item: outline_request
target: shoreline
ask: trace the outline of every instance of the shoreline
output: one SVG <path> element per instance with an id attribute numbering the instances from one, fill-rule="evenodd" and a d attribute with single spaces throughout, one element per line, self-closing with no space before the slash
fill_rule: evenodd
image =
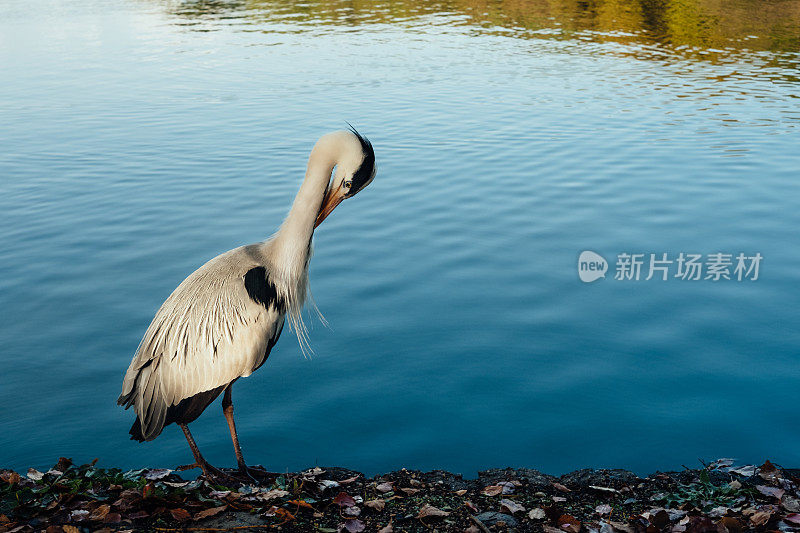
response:
<path id="1" fill-rule="evenodd" d="M 92 464 L 76 465 L 63 457 L 49 472 L 0 470 L 0 533 L 38 531 L 74 533 L 81 531 L 316 531 L 320 533 L 374 531 L 466 531 L 476 533 L 491 531 L 533 531 L 549 533 L 676 533 L 760 531 L 800 531 L 800 469 L 784 469 L 767 461 L 761 465 L 734 466 L 729 460 L 719 460 L 703 468 L 657 473 L 642 477 L 626 470 L 584 469 L 554 477 L 529 468 L 486 469 L 473 479 L 445 471 L 419 472 L 405 469 L 371 477 L 340 467 L 315 467 L 301 472 L 261 474 L 257 484 L 230 481 L 211 483 L 166 469 L 144 469 L 125 472 Z"/>

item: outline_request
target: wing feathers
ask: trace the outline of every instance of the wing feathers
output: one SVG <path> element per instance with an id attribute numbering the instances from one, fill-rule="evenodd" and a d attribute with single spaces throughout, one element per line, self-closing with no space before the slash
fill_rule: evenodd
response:
<path id="1" fill-rule="evenodd" d="M 225 255 L 215 259 L 222 264 L 210 262 L 187 278 L 162 305 L 148 329 L 124 378 L 122 393 L 118 402 L 126 408 L 133 404 L 140 426 L 140 436 L 145 440 L 151 440 L 159 435 L 165 423 L 170 423 L 176 414 L 169 409 L 192 397 L 223 387 L 238 378 L 248 375 L 264 361 L 266 351 L 276 340 L 283 322 L 283 312 L 263 266 L 242 268 Z M 130 433 L 138 439 L 135 426 Z M 258 300 L 252 297 L 257 292 Z"/>

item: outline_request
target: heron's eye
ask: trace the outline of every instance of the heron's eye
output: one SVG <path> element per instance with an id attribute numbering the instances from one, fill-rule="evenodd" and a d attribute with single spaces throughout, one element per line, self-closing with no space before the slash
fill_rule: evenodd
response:
<path id="1" fill-rule="evenodd" d="M 345 180 L 343 184 L 344 188 L 349 189 L 351 188 L 352 184 L 352 180 Z"/>

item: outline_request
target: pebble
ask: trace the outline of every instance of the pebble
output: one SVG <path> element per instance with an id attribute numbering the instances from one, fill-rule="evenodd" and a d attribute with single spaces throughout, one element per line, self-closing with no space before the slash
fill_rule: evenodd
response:
<path id="1" fill-rule="evenodd" d="M 489 526 L 495 525 L 499 522 L 505 522 L 509 527 L 517 527 L 517 520 L 510 515 L 497 512 L 485 512 L 476 516 L 477 519 L 481 521 L 484 525 Z"/>

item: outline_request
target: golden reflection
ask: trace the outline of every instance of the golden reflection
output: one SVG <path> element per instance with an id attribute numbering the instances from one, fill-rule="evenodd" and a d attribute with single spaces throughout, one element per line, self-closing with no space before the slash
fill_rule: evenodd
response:
<path id="1" fill-rule="evenodd" d="M 800 52 L 800 0 L 462 0 L 308 0 L 300 3 L 277 0 L 192 0 L 169 4 L 174 14 L 190 18 L 214 17 L 234 13 L 255 23 L 280 22 L 301 25 L 359 25 L 381 23 L 408 25 L 425 23 L 431 16 L 450 17 L 446 22 L 453 25 L 470 25 L 483 32 L 512 32 L 516 37 L 547 38 L 573 38 L 578 34 L 596 41 L 638 44 L 660 43 L 683 49 L 721 53 L 744 50 L 783 52 Z"/>

